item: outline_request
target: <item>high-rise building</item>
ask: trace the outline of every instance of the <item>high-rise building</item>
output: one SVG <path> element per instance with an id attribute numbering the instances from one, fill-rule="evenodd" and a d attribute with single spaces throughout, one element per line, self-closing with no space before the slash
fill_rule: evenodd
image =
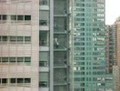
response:
<path id="1" fill-rule="evenodd" d="M 115 85 L 115 91 L 120 91 L 120 17 L 118 17 L 114 24 L 113 24 L 115 32 L 116 32 L 116 38 L 115 36 L 116 40 L 115 44 L 116 43 L 115 45 L 116 49 L 115 47 L 116 57 L 115 56 L 116 60 L 115 64 L 113 68 L 114 77 Z"/>
<path id="2" fill-rule="evenodd" d="M 74 24 L 72 28 L 74 32 L 74 54 L 73 68 L 74 86 L 73 85 L 74 91 L 104 91 L 106 90 L 105 85 L 106 64 L 106 57 L 105 53 L 106 43 L 105 37 L 106 39 L 105 22 L 105 0 L 74 0 L 72 6 L 72 20 Z"/>
<path id="3" fill-rule="evenodd" d="M 107 73 L 108 73 L 112 74 L 113 72 L 113 65 L 116 64 L 116 50 L 115 52 L 116 46 L 116 33 L 115 26 L 113 25 L 107 25 L 106 28 L 106 54 L 107 60 L 106 58 L 107 64 Z"/>
<path id="4" fill-rule="evenodd" d="M 69 54 L 70 49 L 69 44 L 69 36 L 70 32 L 69 27 L 69 0 L 0 0 L 0 91 L 70 91 L 70 74 L 69 76 L 70 71 Z"/>
<path id="5" fill-rule="evenodd" d="M 69 43 L 69 32 L 70 34 L 69 27 L 69 0 L 40 0 L 40 7 L 39 24 L 40 28 L 39 29 L 39 36 L 40 56 L 39 62 L 40 70 L 40 79 L 39 81 L 40 91 L 70 91 L 69 86 L 70 88 L 70 84 L 69 73 L 70 73 L 69 68 L 69 50 L 70 52 Z"/>
<path id="6" fill-rule="evenodd" d="M 39 74 L 39 65 L 38 67 L 39 61 L 39 17 L 39 0 L 0 0 L 0 91 L 39 91 L 38 86 L 39 86 L 38 82 Z"/>

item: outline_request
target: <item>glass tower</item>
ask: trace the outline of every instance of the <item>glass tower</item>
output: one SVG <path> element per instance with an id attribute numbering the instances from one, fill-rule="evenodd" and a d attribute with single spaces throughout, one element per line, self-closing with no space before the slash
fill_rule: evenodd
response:
<path id="1" fill-rule="evenodd" d="M 72 18 L 73 24 L 72 28 L 74 32 L 73 37 L 74 54 L 73 61 L 73 65 L 74 83 L 74 87 L 73 85 L 74 91 L 104 91 L 105 89 L 105 81 L 106 65 L 105 46 L 106 45 L 105 40 L 105 0 L 74 0 L 72 3 Z"/>

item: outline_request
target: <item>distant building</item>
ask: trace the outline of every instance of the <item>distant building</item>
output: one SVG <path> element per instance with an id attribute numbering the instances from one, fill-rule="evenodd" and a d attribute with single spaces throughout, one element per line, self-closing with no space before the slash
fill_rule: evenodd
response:
<path id="1" fill-rule="evenodd" d="M 114 79 L 115 83 L 115 91 L 120 91 L 120 17 L 118 17 L 114 24 L 113 23 L 114 29 L 116 32 L 116 49 L 115 47 L 116 51 L 115 49 L 116 53 L 116 62 L 113 68 Z"/>
<path id="2" fill-rule="evenodd" d="M 110 25 L 106 26 L 106 55 L 107 65 L 106 69 L 107 67 L 107 73 L 112 74 L 113 72 L 113 65 L 116 64 L 116 31 L 114 26 L 113 25 Z"/>
<path id="3" fill-rule="evenodd" d="M 74 38 L 73 42 L 74 48 L 74 60 L 73 65 L 74 83 L 74 91 L 105 91 L 105 86 L 106 68 L 106 41 L 105 18 L 105 0 L 73 0 L 72 13 L 73 20 L 73 24 Z"/>

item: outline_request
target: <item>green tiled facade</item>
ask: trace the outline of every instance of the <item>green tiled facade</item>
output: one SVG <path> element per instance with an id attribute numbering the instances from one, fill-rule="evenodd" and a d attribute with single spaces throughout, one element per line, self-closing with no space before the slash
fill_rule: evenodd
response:
<path id="1" fill-rule="evenodd" d="M 105 81 L 106 65 L 105 46 L 106 46 L 105 37 L 105 0 L 74 0 L 73 7 L 73 13 L 72 11 L 74 26 L 73 24 L 74 36 L 74 61 L 73 66 L 74 66 L 73 70 L 74 74 L 74 91 L 104 91 L 105 89 Z"/>

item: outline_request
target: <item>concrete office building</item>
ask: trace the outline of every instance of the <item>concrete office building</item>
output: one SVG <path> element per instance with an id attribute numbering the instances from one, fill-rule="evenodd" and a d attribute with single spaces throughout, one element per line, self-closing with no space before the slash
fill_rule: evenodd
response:
<path id="1" fill-rule="evenodd" d="M 114 79 L 115 85 L 115 91 L 119 91 L 120 89 L 120 17 L 118 17 L 114 24 L 113 24 L 115 32 L 116 32 L 116 49 L 115 47 L 116 51 L 115 49 L 116 53 L 116 60 L 115 64 L 113 68 Z"/>
<path id="2" fill-rule="evenodd" d="M 112 74 L 113 72 L 113 65 L 116 64 L 116 31 L 114 25 L 107 25 L 106 28 L 106 44 L 107 42 L 106 49 L 106 54 L 107 60 L 106 58 L 107 62 L 107 73 L 108 73 Z"/>
<path id="3" fill-rule="evenodd" d="M 106 82 L 106 88 L 111 89 L 113 90 L 111 91 L 116 91 L 116 84 L 115 79 L 119 77 L 118 76 L 117 74 L 119 73 L 115 74 L 118 70 L 116 66 L 115 67 L 116 63 L 116 30 L 114 25 L 107 25 L 106 28 L 106 63 L 107 61 L 106 70 L 107 70 L 106 75 L 106 79 L 107 77 Z"/>
<path id="4" fill-rule="evenodd" d="M 70 80 L 69 75 L 70 71 L 69 54 L 70 49 L 69 46 L 69 36 L 70 32 L 69 27 L 69 0 L 0 0 L 0 91 L 54 91 L 70 91 Z"/>
<path id="5" fill-rule="evenodd" d="M 74 0 L 72 3 L 72 16 L 73 26 L 72 28 L 74 32 L 74 60 L 73 64 L 74 80 L 74 87 L 73 85 L 74 91 L 107 91 L 107 88 L 105 88 L 105 84 L 106 64 L 106 59 L 105 52 L 106 44 L 105 37 L 106 39 L 105 22 L 105 0 Z"/>
<path id="6" fill-rule="evenodd" d="M 39 91 L 38 86 L 39 86 L 38 82 L 39 74 L 38 75 L 39 69 L 39 65 L 38 67 L 39 61 L 39 17 L 39 0 L 0 0 L 0 91 Z"/>

